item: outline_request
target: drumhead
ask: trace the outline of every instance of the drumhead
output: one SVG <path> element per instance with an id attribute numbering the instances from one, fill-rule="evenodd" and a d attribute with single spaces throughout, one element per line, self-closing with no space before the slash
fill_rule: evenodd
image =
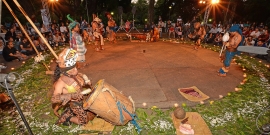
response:
<path id="1" fill-rule="evenodd" d="M 93 88 L 92 92 L 90 93 L 93 93 L 89 95 L 86 99 L 83 104 L 83 108 L 86 109 L 92 105 L 96 98 L 100 93 L 104 85 L 104 79 L 102 79 L 98 81 Z"/>

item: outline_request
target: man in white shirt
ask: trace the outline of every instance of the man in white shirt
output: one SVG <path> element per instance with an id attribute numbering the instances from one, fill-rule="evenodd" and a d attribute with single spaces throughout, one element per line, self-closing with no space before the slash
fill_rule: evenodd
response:
<path id="1" fill-rule="evenodd" d="M 67 29 L 67 28 L 64 23 L 62 23 L 60 28 L 60 32 L 66 34 L 68 32 Z"/>
<path id="2" fill-rule="evenodd" d="M 255 28 L 255 30 L 251 32 L 250 36 L 254 39 L 252 40 L 256 40 L 261 34 L 258 28 Z"/>

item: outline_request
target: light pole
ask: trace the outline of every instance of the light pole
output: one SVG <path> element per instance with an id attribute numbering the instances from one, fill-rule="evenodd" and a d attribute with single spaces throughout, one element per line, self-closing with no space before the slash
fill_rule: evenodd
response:
<path id="1" fill-rule="evenodd" d="M 208 1 L 204 0 L 200 0 L 199 3 L 202 4 L 207 4 L 204 17 L 203 24 L 206 25 L 207 23 L 210 12 L 213 6 L 219 3 L 219 0 L 206 0 Z"/>
<path id="2" fill-rule="evenodd" d="M 53 20 L 53 14 L 55 17 L 54 8 L 54 3 L 59 1 L 57 0 L 50 0 L 52 7 L 51 5 L 52 9 L 52 14 L 53 12 L 52 17 Z"/>
<path id="3" fill-rule="evenodd" d="M 169 6 L 169 19 L 170 21 L 170 16 L 171 8 L 173 7 Z"/>

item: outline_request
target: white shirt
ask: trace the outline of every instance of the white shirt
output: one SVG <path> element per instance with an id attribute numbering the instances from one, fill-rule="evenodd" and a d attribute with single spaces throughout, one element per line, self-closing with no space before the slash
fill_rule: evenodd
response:
<path id="1" fill-rule="evenodd" d="M 61 34 L 62 33 L 67 32 L 67 30 L 66 26 L 61 26 L 60 29 Z"/>
<path id="2" fill-rule="evenodd" d="M 260 32 L 259 31 L 255 32 L 257 31 L 252 31 L 250 35 L 251 36 L 254 38 L 258 38 L 260 36 Z"/>

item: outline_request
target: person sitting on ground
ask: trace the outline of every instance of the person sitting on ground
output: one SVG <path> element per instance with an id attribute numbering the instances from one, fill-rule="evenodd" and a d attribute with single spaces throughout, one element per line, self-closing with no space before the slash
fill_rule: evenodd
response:
<path id="1" fill-rule="evenodd" d="M 253 39 L 253 41 L 254 39 L 256 43 L 258 37 L 260 36 L 260 32 L 258 28 L 254 28 L 256 29 L 250 33 L 250 35 Z"/>
<path id="2" fill-rule="evenodd" d="M 28 56 L 32 55 L 34 52 L 33 53 L 33 48 L 32 47 L 28 41 L 29 40 L 25 37 L 23 37 L 22 40 L 21 44 L 20 42 L 19 50 L 20 52 Z"/>
<path id="3" fill-rule="evenodd" d="M 222 37 L 223 37 L 221 33 L 218 33 L 215 38 L 214 41 L 214 45 L 216 45 L 221 46 L 222 44 Z"/>
<path id="4" fill-rule="evenodd" d="M 60 45 L 59 46 L 64 44 L 61 36 L 60 37 L 60 33 L 58 30 L 54 36 L 53 35 L 53 40 L 56 44 L 56 46 Z"/>
<path id="5" fill-rule="evenodd" d="M 4 46 L 4 41 L 0 40 L 0 54 L 2 54 Z"/>
<path id="6" fill-rule="evenodd" d="M 16 32 L 15 34 L 16 28 L 14 25 L 13 27 L 11 27 L 9 31 L 5 34 L 5 40 L 8 41 L 11 36 L 14 40 L 17 38 Z"/>
<path id="7" fill-rule="evenodd" d="M 260 40 L 263 44 L 266 43 L 269 38 L 269 34 L 268 30 L 265 30 L 263 34 L 258 37 L 258 43 Z"/>
<path id="8" fill-rule="evenodd" d="M 245 40 L 244 45 L 247 46 L 254 46 L 255 42 L 250 35 L 249 37 L 245 38 Z"/>
<path id="9" fill-rule="evenodd" d="M 5 59 L 5 61 L 9 62 L 14 60 L 21 61 L 19 60 L 24 60 L 28 58 L 27 56 L 21 53 L 17 50 L 14 48 L 14 46 L 13 42 L 8 42 L 8 45 L 4 47 L 2 54 L 4 59 Z"/>

